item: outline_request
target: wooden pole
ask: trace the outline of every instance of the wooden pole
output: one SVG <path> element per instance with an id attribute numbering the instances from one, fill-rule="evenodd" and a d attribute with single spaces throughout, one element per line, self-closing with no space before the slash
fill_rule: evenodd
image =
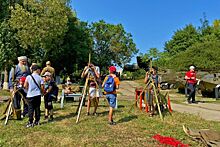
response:
<path id="1" fill-rule="evenodd" d="M 86 91 L 88 83 L 89 77 L 90 76 L 87 76 L 86 81 L 84 86 L 83 95 L 81 100 L 80 105 L 78 112 L 76 123 L 78 123 L 81 111 L 84 99 L 85 99 L 86 95 Z M 88 75 L 89 75 L 89 74 L 88 73 Z"/>
<path id="2" fill-rule="evenodd" d="M 91 62 L 91 53 L 89 53 L 89 65 Z"/>
<path id="3" fill-rule="evenodd" d="M 4 125 L 7 125 L 8 120 L 12 109 L 12 101 L 10 101 L 10 102 L 7 113 L 6 114 L 6 119 Z"/>
<path id="4" fill-rule="evenodd" d="M 159 100 L 158 100 L 156 88 L 154 84 L 152 84 L 155 97 L 157 108 L 158 106 L 158 109 L 161 120 L 163 120 L 163 116 L 160 109 Z"/>

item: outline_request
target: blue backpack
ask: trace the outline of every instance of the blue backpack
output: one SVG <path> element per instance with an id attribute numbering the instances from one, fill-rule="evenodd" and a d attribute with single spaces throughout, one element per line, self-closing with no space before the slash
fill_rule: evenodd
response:
<path id="1" fill-rule="evenodd" d="M 114 78 L 112 76 L 108 76 L 108 78 L 105 83 L 104 86 L 104 91 L 107 92 L 113 92 L 115 89 L 115 85 Z"/>

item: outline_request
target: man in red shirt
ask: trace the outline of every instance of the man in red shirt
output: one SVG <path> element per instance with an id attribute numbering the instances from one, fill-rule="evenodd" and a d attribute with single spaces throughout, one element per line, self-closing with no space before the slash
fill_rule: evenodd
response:
<path id="1" fill-rule="evenodd" d="M 194 66 L 190 66 L 189 70 L 190 69 L 188 72 L 186 72 L 185 78 L 187 82 L 187 88 L 188 88 L 190 92 L 189 93 L 188 100 L 187 98 L 188 103 L 196 103 L 195 98 L 196 84 L 197 82 L 196 77 L 195 68 Z M 192 102 L 191 100 L 192 98 Z"/>

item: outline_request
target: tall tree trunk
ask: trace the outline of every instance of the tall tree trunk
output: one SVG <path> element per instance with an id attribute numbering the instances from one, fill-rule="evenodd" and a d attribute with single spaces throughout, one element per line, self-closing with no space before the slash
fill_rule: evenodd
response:
<path id="1" fill-rule="evenodd" d="M 4 90 L 8 90 L 8 80 L 9 78 L 7 69 L 5 67 L 4 75 L 4 79 L 3 88 Z"/>

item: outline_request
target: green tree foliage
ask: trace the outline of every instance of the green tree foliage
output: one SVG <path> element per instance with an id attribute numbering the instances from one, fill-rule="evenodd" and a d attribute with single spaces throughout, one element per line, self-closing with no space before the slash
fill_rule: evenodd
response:
<path id="1" fill-rule="evenodd" d="M 86 64 L 87 64 L 89 57 L 88 58 L 89 53 L 92 49 L 92 39 L 90 36 L 89 28 L 87 27 L 87 23 L 81 22 L 78 21 L 75 17 L 70 15 L 68 21 L 68 31 L 65 33 L 64 40 L 59 49 L 59 50 L 54 51 L 45 58 L 49 60 L 53 59 L 52 60 L 52 62 L 55 63 L 57 71 L 61 71 L 65 66 L 66 69 L 68 74 L 75 72 L 73 67 L 77 64 L 77 65 L 79 69 L 83 69 Z"/>
<path id="2" fill-rule="evenodd" d="M 17 40 L 16 35 L 15 37 L 15 32 L 12 30 L 11 29 L 6 21 L 2 21 L 4 22 L 0 23 L 0 66 L 1 70 L 7 68 L 11 67 L 14 63 L 14 60 L 18 58 L 16 57 L 24 53 L 24 50 L 21 49 Z"/>
<path id="3" fill-rule="evenodd" d="M 138 49 L 137 49 L 135 44 L 133 41 L 132 36 L 131 34 L 126 32 L 121 24 L 115 25 L 106 23 L 105 21 L 101 20 L 101 21 L 93 23 L 91 26 L 91 33 L 94 42 L 93 57 L 95 59 L 95 63 L 99 65 L 101 68 L 105 68 L 113 63 L 114 63 L 120 66 L 129 62 L 133 56 L 133 55 L 137 53 Z"/>
<path id="4" fill-rule="evenodd" d="M 217 19 L 213 21 L 213 26 L 215 29 L 219 29 L 220 27 L 220 20 L 218 19 Z"/>
<path id="5" fill-rule="evenodd" d="M 219 48 L 220 34 L 219 20 L 214 20 L 213 25 L 209 25 L 209 21 L 207 20 L 205 14 L 203 18 L 204 19 L 200 19 L 201 23 L 201 27 L 200 25 L 197 30 L 192 24 L 188 25 L 184 28 L 176 31 L 172 37 L 173 38 L 165 43 L 164 52 L 160 54 L 160 56 L 156 63 L 161 67 L 166 68 L 172 68 L 178 70 L 187 70 L 189 65 L 193 65 L 197 66 L 197 69 L 203 69 L 214 70 L 218 69 L 219 63 L 219 58 L 220 52 Z"/>
<path id="6" fill-rule="evenodd" d="M 156 48 L 150 48 L 149 52 L 149 56 L 153 58 L 154 59 L 155 59 L 159 58 L 160 54 L 158 49 Z"/>
<path id="7" fill-rule="evenodd" d="M 219 51 L 220 46 L 220 42 L 218 41 L 216 42 L 209 42 L 199 43 L 195 44 L 189 48 L 185 51 L 175 56 L 173 56 L 172 61 L 172 67 L 174 67 L 177 69 L 181 70 L 186 69 L 191 65 L 194 65 L 198 68 L 196 69 L 207 70 L 220 70 L 220 49 Z"/>
<path id="8" fill-rule="evenodd" d="M 11 17 L 9 21 L 10 25 L 13 29 L 17 31 L 16 35 L 21 46 L 26 49 L 30 49 L 31 53 L 35 53 L 37 54 L 32 54 L 32 58 L 37 57 L 42 60 L 51 50 L 57 49 L 56 47 L 61 44 L 65 33 L 67 30 L 67 20 L 68 22 L 67 14 L 66 3 L 62 2 L 59 0 L 43 0 L 39 1 L 33 0 L 24 0 L 23 5 L 16 4 L 14 8 L 12 8 Z M 42 52 L 38 52 L 39 48 Z"/>
<path id="9" fill-rule="evenodd" d="M 171 55 L 175 55 L 181 52 L 186 50 L 187 48 L 191 46 L 199 40 L 199 35 L 195 27 L 191 24 L 189 25 L 188 25 L 182 29 L 176 31 L 172 37 L 172 39 L 166 42 L 165 45 L 165 51 L 166 51 Z"/>
<path id="10" fill-rule="evenodd" d="M 11 10 L 10 12 L 10 7 L 14 7 L 16 3 L 17 4 L 22 4 L 23 2 L 23 0 L 0 0 L 0 22 L 4 21 L 4 20 L 9 18 L 10 14 Z"/>

